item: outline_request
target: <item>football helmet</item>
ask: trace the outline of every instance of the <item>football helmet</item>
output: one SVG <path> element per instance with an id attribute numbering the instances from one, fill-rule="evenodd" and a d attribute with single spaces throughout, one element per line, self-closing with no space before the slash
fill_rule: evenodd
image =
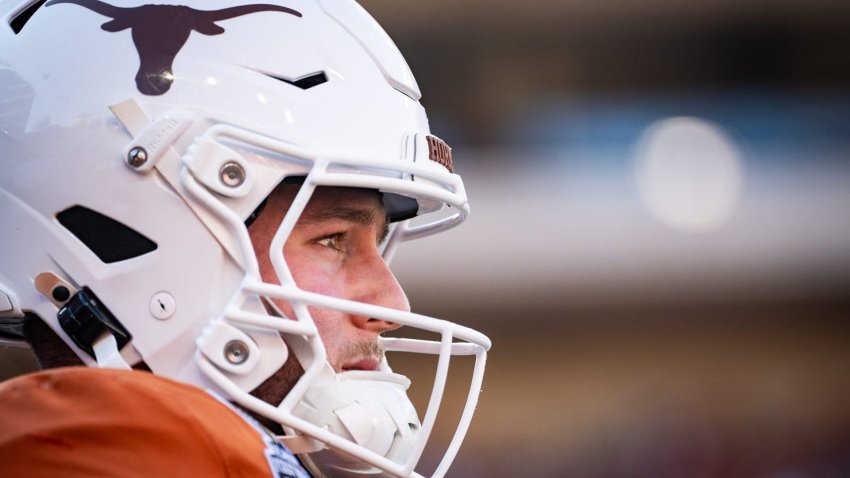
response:
<path id="1" fill-rule="evenodd" d="M 452 171 L 450 148 L 430 131 L 417 84 L 401 54 L 380 26 L 353 0 L 321 0 L 241 4 L 233 0 L 188 0 L 178 5 L 108 0 L 3 0 L 0 42 L 0 218 L 5 226 L 0 243 L 0 322 L 7 333 L 14 333 L 26 314 L 38 315 L 89 366 L 126 368 L 143 361 L 154 373 L 206 388 L 282 425 L 288 436 L 284 439 L 316 475 L 421 476 L 415 469 L 433 428 L 453 355 L 474 356 L 467 399 L 453 438 L 433 476 L 444 475 L 467 431 L 481 385 L 489 339 L 479 332 L 451 322 L 404 311 L 322 295 L 298 288 L 283 256 L 283 245 L 317 186 L 368 188 L 381 192 L 388 216 L 396 221 L 383 252 L 387 261 L 400 243 L 454 227 L 468 217 L 469 207 L 461 178 Z M 379 371 L 333 372 L 308 307 L 330 309 L 392 322 L 431 333 L 436 339 L 382 338 L 385 351 L 430 354 L 437 364 L 432 394 L 421 423 L 405 392 L 410 381 L 383 364 Z M 269 253 L 280 284 L 262 282 L 246 223 L 273 189 L 284 180 L 302 185 L 279 228 Z M 268 404 L 249 394 L 282 366 L 291 354 L 305 371 L 281 404 Z M 286 300 L 295 316 L 280 318 L 268 299 Z"/>

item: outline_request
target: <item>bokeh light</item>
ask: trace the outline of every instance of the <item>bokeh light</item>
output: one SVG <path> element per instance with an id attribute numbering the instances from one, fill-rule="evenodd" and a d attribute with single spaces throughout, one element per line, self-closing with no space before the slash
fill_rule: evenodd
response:
<path id="1" fill-rule="evenodd" d="M 686 232 L 705 232 L 718 229 L 723 226 L 739 204 L 743 181 L 742 155 L 732 140 L 719 125 L 695 117 L 678 117 L 661 120 L 649 126 L 642 135 L 635 160 L 636 179 L 645 205 L 659 221 L 675 229 Z"/>

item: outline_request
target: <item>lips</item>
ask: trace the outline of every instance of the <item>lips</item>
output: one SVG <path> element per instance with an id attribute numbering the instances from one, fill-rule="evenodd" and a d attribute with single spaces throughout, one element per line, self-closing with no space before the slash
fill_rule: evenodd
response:
<path id="1" fill-rule="evenodd" d="M 341 367 L 342 371 L 351 371 L 355 370 L 362 371 L 375 371 L 379 368 L 381 361 L 378 357 L 365 357 L 350 361 L 347 362 Z"/>

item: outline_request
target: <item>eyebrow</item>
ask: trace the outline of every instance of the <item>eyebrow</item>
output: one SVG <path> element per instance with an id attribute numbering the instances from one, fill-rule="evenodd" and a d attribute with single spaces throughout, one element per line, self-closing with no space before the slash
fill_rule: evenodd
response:
<path id="1" fill-rule="evenodd" d="M 341 220 L 354 223 L 363 226 L 374 226 L 378 221 L 378 216 L 375 211 L 369 209 L 365 209 L 345 207 L 331 207 L 312 212 L 304 212 L 299 220 L 309 224 L 313 224 L 331 220 Z M 389 233 L 389 220 L 383 216 L 380 225 L 380 229 L 377 236 L 378 244 L 384 243 Z"/>

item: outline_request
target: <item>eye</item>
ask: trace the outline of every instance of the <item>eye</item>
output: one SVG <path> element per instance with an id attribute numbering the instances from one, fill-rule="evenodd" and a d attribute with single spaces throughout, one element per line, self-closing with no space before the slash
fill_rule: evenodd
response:
<path id="1" fill-rule="evenodd" d="M 333 249 L 337 251 L 342 251 L 342 241 L 345 237 L 345 233 L 340 232 L 324 236 L 314 241 L 319 246 Z"/>

